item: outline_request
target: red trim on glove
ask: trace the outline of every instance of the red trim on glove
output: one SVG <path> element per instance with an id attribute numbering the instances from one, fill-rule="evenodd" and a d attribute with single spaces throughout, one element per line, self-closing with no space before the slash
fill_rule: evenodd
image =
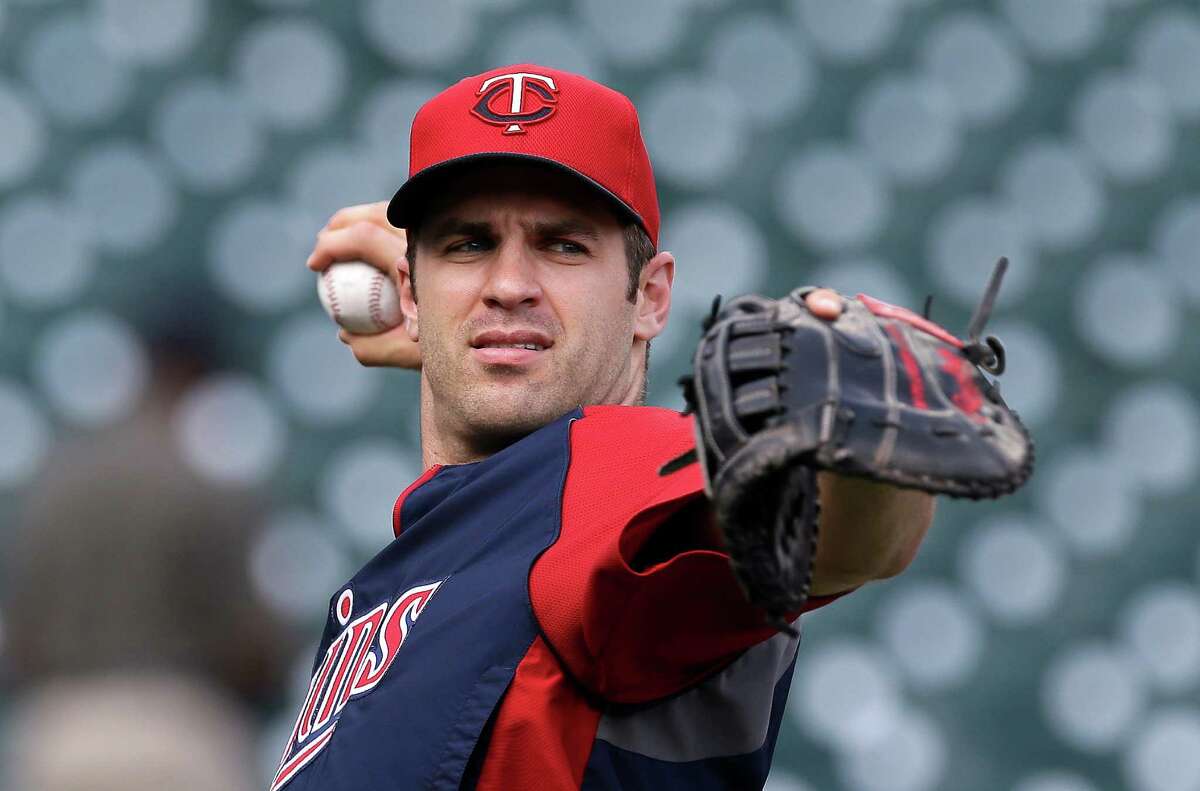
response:
<path id="1" fill-rule="evenodd" d="M 901 320 L 958 348 L 963 348 L 963 342 L 935 323 L 905 308 L 882 301 L 865 294 L 860 293 L 855 297 L 866 306 L 875 315 Z"/>
<path id="2" fill-rule="evenodd" d="M 910 396 L 914 407 L 921 409 L 927 409 L 927 403 L 925 398 L 924 383 L 920 367 L 910 349 L 902 331 L 895 324 L 887 324 L 884 328 L 896 344 L 909 381 Z"/>

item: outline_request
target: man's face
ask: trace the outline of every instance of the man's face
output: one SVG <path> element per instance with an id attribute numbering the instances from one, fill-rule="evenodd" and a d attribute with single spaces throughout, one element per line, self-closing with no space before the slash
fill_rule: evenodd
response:
<path id="1" fill-rule="evenodd" d="M 423 371 L 439 431 L 449 431 L 481 445 L 500 444 L 545 425 L 578 405 L 630 402 L 641 382 L 634 337 L 635 304 L 627 300 L 628 272 L 621 224 L 600 197 L 568 176 L 530 165 L 504 164 L 478 169 L 452 179 L 439 191 L 422 222 L 416 254 L 417 314 Z"/>

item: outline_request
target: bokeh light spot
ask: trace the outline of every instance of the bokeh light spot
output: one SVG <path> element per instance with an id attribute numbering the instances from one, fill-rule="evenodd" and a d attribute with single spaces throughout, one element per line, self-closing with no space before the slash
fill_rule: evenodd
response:
<path id="1" fill-rule="evenodd" d="M 1119 182 L 1139 182 L 1160 174 L 1170 160 L 1174 144 L 1171 123 L 1165 98 L 1160 88 L 1146 78 L 1135 75 L 1108 72 L 1095 75 L 1076 97 L 1071 112 L 1074 132 L 1113 179 Z"/>
<path id="2" fill-rule="evenodd" d="M 1042 0 L 1003 0 L 1000 7 L 1034 54 L 1045 59 L 1066 59 L 1080 56 L 1094 45 L 1103 32 L 1105 21 L 1105 9 L 1103 0 L 1055 0 L 1049 3 Z"/>
<path id="3" fill-rule="evenodd" d="M 373 553 L 393 539 L 392 510 L 397 498 L 422 472 L 419 455 L 388 439 L 366 439 L 342 448 L 330 457 L 323 471 L 317 495 L 324 509 L 337 520 L 340 527 L 364 549 Z"/>
<path id="4" fill-rule="evenodd" d="M 360 6 L 361 29 L 367 41 L 381 54 L 397 65 L 404 66 L 430 67 L 447 64 L 467 49 L 475 36 L 480 15 L 465 0 L 442 0 L 433 4 L 420 0 L 363 0 Z"/>
<path id="5" fill-rule="evenodd" d="M 308 128 L 323 121 L 335 110 L 346 92 L 347 64 L 340 43 L 325 27 L 299 19 L 262 22 L 250 29 L 240 41 L 234 54 L 233 63 L 238 82 L 250 105 L 266 122 L 291 130 Z"/>
<path id="6" fill-rule="evenodd" d="M 282 456 L 287 438 L 287 429 L 274 404 L 257 382 L 243 375 L 222 373 L 212 376 L 192 386 L 179 403 L 173 416 L 173 433 L 181 457 L 200 475 L 218 484 L 241 488 L 259 485 L 273 473 Z"/>
<path id="7" fill-rule="evenodd" d="M 500 33 L 493 47 L 491 62 L 496 64 L 519 63 L 533 63 L 582 75 L 601 82 L 607 75 L 606 61 L 598 51 L 594 37 L 585 34 L 577 25 L 557 15 L 536 14 L 512 20 Z"/>
<path id="8" fill-rule="evenodd" d="M 856 62 L 879 56 L 891 42 L 900 21 L 901 5 L 893 0 L 839 0 L 833 3 L 822 0 L 793 0 L 792 6 L 803 28 L 824 56 L 835 61 Z"/>
<path id="9" fill-rule="evenodd" d="M 11 489 L 28 483 L 37 473 L 49 449 L 52 438 L 51 427 L 24 386 L 14 381 L 0 378 L 0 434 L 5 440 L 0 446 L 0 489 Z"/>
<path id="10" fill-rule="evenodd" d="M 1194 586 L 1178 582 L 1159 582 L 1137 592 L 1127 600 L 1118 616 L 1119 631 L 1127 647 L 1140 663 L 1150 681 L 1166 694 L 1180 694 L 1194 688 L 1200 680 L 1200 591 Z"/>
<path id="11" fill-rule="evenodd" d="M 930 274 L 949 296 L 973 309 L 982 297 L 989 276 L 998 259 L 1002 256 L 1009 258 L 1009 265 L 997 301 L 998 307 L 1016 304 L 1036 281 L 1038 263 L 1029 226 L 1020 212 L 1011 206 L 988 198 L 966 197 L 947 204 L 930 223 L 928 241 Z"/>
<path id="12" fill-rule="evenodd" d="M 992 616 L 1003 624 L 1017 626 L 1030 624 L 1041 620 L 1052 614 L 1069 580 L 1069 568 L 1057 541 L 1040 526 L 1026 518 L 1013 515 L 997 515 L 984 520 L 965 539 L 959 553 L 959 577 Z"/>
<path id="13" fill-rule="evenodd" d="M 267 368 L 271 380 L 298 417 L 312 424 L 323 425 L 342 423 L 360 416 L 378 393 L 383 382 L 378 373 L 359 365 L 347 347 L 338 340 L 336 325 L 322 312 L 306 312 L 290 319 L 277 330 L 267 350 Z"/>
<path id="14" fill-rule="evenodd" d="M 958 686 L 969 680 L 977 667 L 985 642 L 982 625 L 977 615 L 956 589 L 944 583 L 931 581 L 912 581 L 892 592 L 877 612 L 877 629 L 882 643 L 888 647 L 911 684 L 919 690 L 940 690 Z"/>
<path id="15" fill-rule="evenodd" d="M 265 133 L 245 99 L 226 86 L 206 78 L 197 78 L 170 91 L 156 111 L 152 121 L 154 137 L 181 178 L 190 187 L 205 192 L 227 189 L 240 184 L 252 174 L 264 152 L 266 141 Z"/>
<path id="16" fill-rule="evenodd" d="M 776 184 L 776 203 L 785 227 L 798 238 L 824 250 L 860 249 L 873 241 L 885 227 L 891 208 L 890 194 L 878 168 L 859 151 L 836 144 L 817 142 L 783 163 Z"/>
<path id="17" fill-rule="evenodd" d="M 43 195 L 25 193 L 0 207 L 0 280 L 14 299 L 30 307 L 41 308 L 59 306 L 78 296 L 91 280 L 96 266 L 95 254 L 85 224 L 66 203 Z"/>
<path id="18" fill-rule="evenodd" d="M 71 422 L 86 427 L 97 427 L 128 417 L 138 406 L 149 377 L 149 359 L 136 332 L 124 321 L 112 315 L 93 310 L 69 314 L 48 327 L 35 347 L 34 374 L 42 390 L 58 413 Z"/>
<path id="19" fill-rule="evenodd" d="M 873 645 L 847 637 L 835 637 L 800 653 L 789 710 L 810 738 L 831 747 L 848 749 L 856 745 L 870 747 L 894 732 L 901 716 L 902 698 L 892 661 Z"/>
<path id="20" fill-rule="evenodd" d="M 28 177 L 38 167 L 45 152 L 47 131 L 45 122 L 37 107 L 28 97 L 22 85 L 0 78 L 0 188 L 11 187 Z"/>
<path id="21" fill-rule="evenodd" d="M 751 13 L 734 18 L 718 30 L 707 53 L 708 70 L 713 78 L 729 86 L 732 91 L 741 98 L 746 113 L 757 123 L 777 123 L 795 116 L 808 101 L 816 86 L 817 70 L 801 46 L 798 37 L 786 21 L 763 13 Z M 753 91 L 747 91 L 748 86 L 753 86 Z"/>
<path id="22" fill-rule="evenodd" d="M 1086 557 L 1108 555 L 1128 544 L 1143 517 L 1141 503 L 1122 460 L 1101 449 L 1080 447 L 1061 451 L 1045 460 L 1035 481 L 1035 492 L 1041 511 L 1048 516 L 1076 552 Z"/>
<path id="23" fill-rule="evenodd" d="M 214 221 L 210 233 L 208 263 L 214 281 L 221 293 L 232 302 L 249 311 L 271 313 L 291 306 L 314 289 L 315 275 L 303 265 L 315 242 L 312 227 L 305 214 L 276 203 L 246 198 L 233 204 Z"/>
<path id="24" fill-rule="evenodd" d="M 902 713 L 890 735 L 868 746 L 853 747 L 839 757 L 839 771 L 847 787 L 867 791 L 931 791 L 939 785 L 945 772 L 949 756 L 946 740 L 933 718 L 922 712 L 907 710 Z"/>
<path id="25" fill-rule="evenodd" d="M 1105 753 L 1122 743 L 1132 730 L 1146 703 L 1146 691 L 1137 666 L 1124 652 L 1099 643 L 1077 643 L 1068 647 L 1051 661 L 1044 674 L 1042 684 L 1042 707 L 1047 721 L 1054 733 L 1066 744 L 1085 752 Z"/>
<path id="26" fill-rule="evenodd" d="M 1200 461 L 1200 406 L 1192 394 L 1175 382 L 1150 380 L 1134 384 L 1117 394 L 1105 418 L 1104 433 L 1114 458 L 1120 459 L 1130 479 L 1154 494 L 1169 494 L 1188 490 L 1197 483 L 1197 468 Z"/>
<path id="27" fill-rule="evenodd" d="M 1200 196 L 1186 195 L 1174 200 L 1164 208 L 1152 227 L 1151 232 L 1154 248 L 1170 276 L 1194 305 L 1200 305 Z"/>
<path id="28" fill-rule="evenodd" d="M 1075 297 L 1075 323 L 1081 339 L 1096 352 L 1115 364 L 1136 369 L 1147 367 L 1166 358 L 1176 350 L 1182 325 L 1177 294 L 1159 268 L 1136 256 L 1122 253 L 1110 253 L 1101 257 L 1081 279 Z"/>
<path id="29" fill-rule="evenodd" d="M 937 82 L 925 78 L 885 75 L 869 85 L 861 95 L 853 111 L 852 123 L 858 140 L 875 162 L 899 182 L 907 185 L 922 184 L 945 175 L 960 153 L 962 136 L 959 126 L 959 118 L 950 94 Z"/>
<path id="30" fill-rule="evenodd" d="M 654 2 L 639 0 L 575 0 L 574 7 L 587 30 L 591 32 L 605 49 L 611 58 L 621 64 L 632 66 L 646 66 L 667 56 L 681 41 L 689 16 L 687 9 L 688 0 L 658 0 Z"/>
<path id="31" fill-rule="evenodd" d="M 351 559 L 340 545 L 332 529 L 314 515 L 297 509 L 275 514 L 257 536 L 249 557 L 250 577 L 257 593 L 273 610 L 289 620 L 303 625 L 322 619 L 328 599 L 353 571 Z"/>
<path id="32" fill-rule="evenodd" d="M 993 123 L 1010 116 L 1026 92 L 1030 70 L 1005 29 L 993 18 L 980 12 L 962 12 L 937 19 L 930 29 L 921 57 L 927 74 L 946 86 L 958 111 L 970 123 L 982 124 Z"/>
<path id="33" fill-rule="evenodd" d="M 741 111 L 741 104 L 733 92 L 720 83 L 712 83 L 681 75 L 671 75 L 653 85 L 639 106 L 644 137 L 657 177 L 691 188 L 710 187 L 729 177 L 746 152 L 749 132 Z"/>
<path id="34" fill-rule="evenodd" d="M 1089 158 L 1076 146 L 1046 138 L 1033 138 L 1021 145 L 1004 165 L 1001 174 L 1002 189 L 1012 203 L 1022 214 L 1039 243 L 1051 249 L 1076 247 L 1092 239 L 1097 233 L 1106 208 L 1106 195 L 1100 173 Z"/>
<path id="35" fill-rule="evenodd" d="M 149 65 L 164 65 L 183 56 L 193 49 L 204 30 L 208 15 L 207 0 L 99 0 L 95 5 L 96 35 L 107 51 L 124 60 Z"/>
<path id="36" fill-rule="evenodd" d="M 170 231 L 178 212 L 177 193 L 169 179 L 165 168 L 151 153 L 132 140 L 123 140 L 99 145 L 87 152 L 71 174 L 70 196 L 76 211 L 88 224 L 90 232 L 100 245 L 114 253 L 141 253 L 153 247 Z"/>
<path id="37" fill-rule="evenodd" d="M 1194 705 L 1174 706 L 1155 712 L 1143 722 L 1130 739 L 1124 755 L 1123 766 L 1126 780 L 1134 791 L 1189 791 L 1200 788 L 1200 712 Z"/>
<path id="38" fill-rule="evenodd" d="M 109 120 L 121 110 L 133 92 L 134 76 L 129 67 L 104 50 L 97 42 L 90 21 L 81 13 L 70 12 L 48 20 L 32 32 L 24 43 L 23 71 L 47 110 L 62 122 L 74 125 L 93 125 Z"/>
<path id="39" fill-rule="evenodd" d="M 1137 70 L 1157 84 L 1162 90 L 1172 110 L 1182 118 L 1193 121 L 1200 117 L 1200 81 L 1195 78 L 1200 72 L 1200 19 L 1194 9 L 1167 6 L 1159 10 L 1144 23 L 1133 38 L 1133 59 Z"/>

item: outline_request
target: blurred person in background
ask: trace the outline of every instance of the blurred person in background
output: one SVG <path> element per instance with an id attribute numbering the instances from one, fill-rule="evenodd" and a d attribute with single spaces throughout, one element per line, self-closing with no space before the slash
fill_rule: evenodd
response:
<path id="1" fill-rule="evenodd" d="M 292 644 L 282 626 L 254 596 L 246 560 L 263 507 L 257 495 L 223 490 L 197 476 L 176 453 L 170 422 L 176 399 L 207 366 L 202 354 L 187 350 L 185 337 L 160 337 L 153 380 L 140 412 L 126 423 L 61 444 L 29 497 L 6 557 L 4 613 L 7 629 L 2 665 L 19 702 L 9 729 L 13 735 L 6 763 L 14 789 L 56 791 L 119 789 L 241 789 L 253 778 L 251 710 L 276 700 Z"/>
<path id="2" fill-rule="evenodd" d="M 129 791 L 169 789 L 173 791 L 247 791 L 254 787 L 253 730 L 244 710 L 218 688 L 198 676 L 130 672 L 50 681 L 28 697 L 15 716 L 10 748 L 9 791 Z"/>

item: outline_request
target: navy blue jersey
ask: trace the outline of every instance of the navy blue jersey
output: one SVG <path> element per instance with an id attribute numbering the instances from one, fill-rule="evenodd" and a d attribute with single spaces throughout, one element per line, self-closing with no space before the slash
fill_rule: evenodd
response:
<path id="1" fill-rule="evenodd" d="M 271 790 L 462 789 L 759 789 L 765 780 L 791 677 L 797 640 L 776 633 L 745 603 L 722 552 L 705 545 L 700 523 L 708 514 L 698 465 L 661 476 L 660 468 L 693 444 L 692 420 L 669 410 L 640 407 L 591 407 L 573 412 L 479 463 L 431 468 L 399 496 L 392 520 L 396 538 L 334 595 L 308 692 Z"/>

